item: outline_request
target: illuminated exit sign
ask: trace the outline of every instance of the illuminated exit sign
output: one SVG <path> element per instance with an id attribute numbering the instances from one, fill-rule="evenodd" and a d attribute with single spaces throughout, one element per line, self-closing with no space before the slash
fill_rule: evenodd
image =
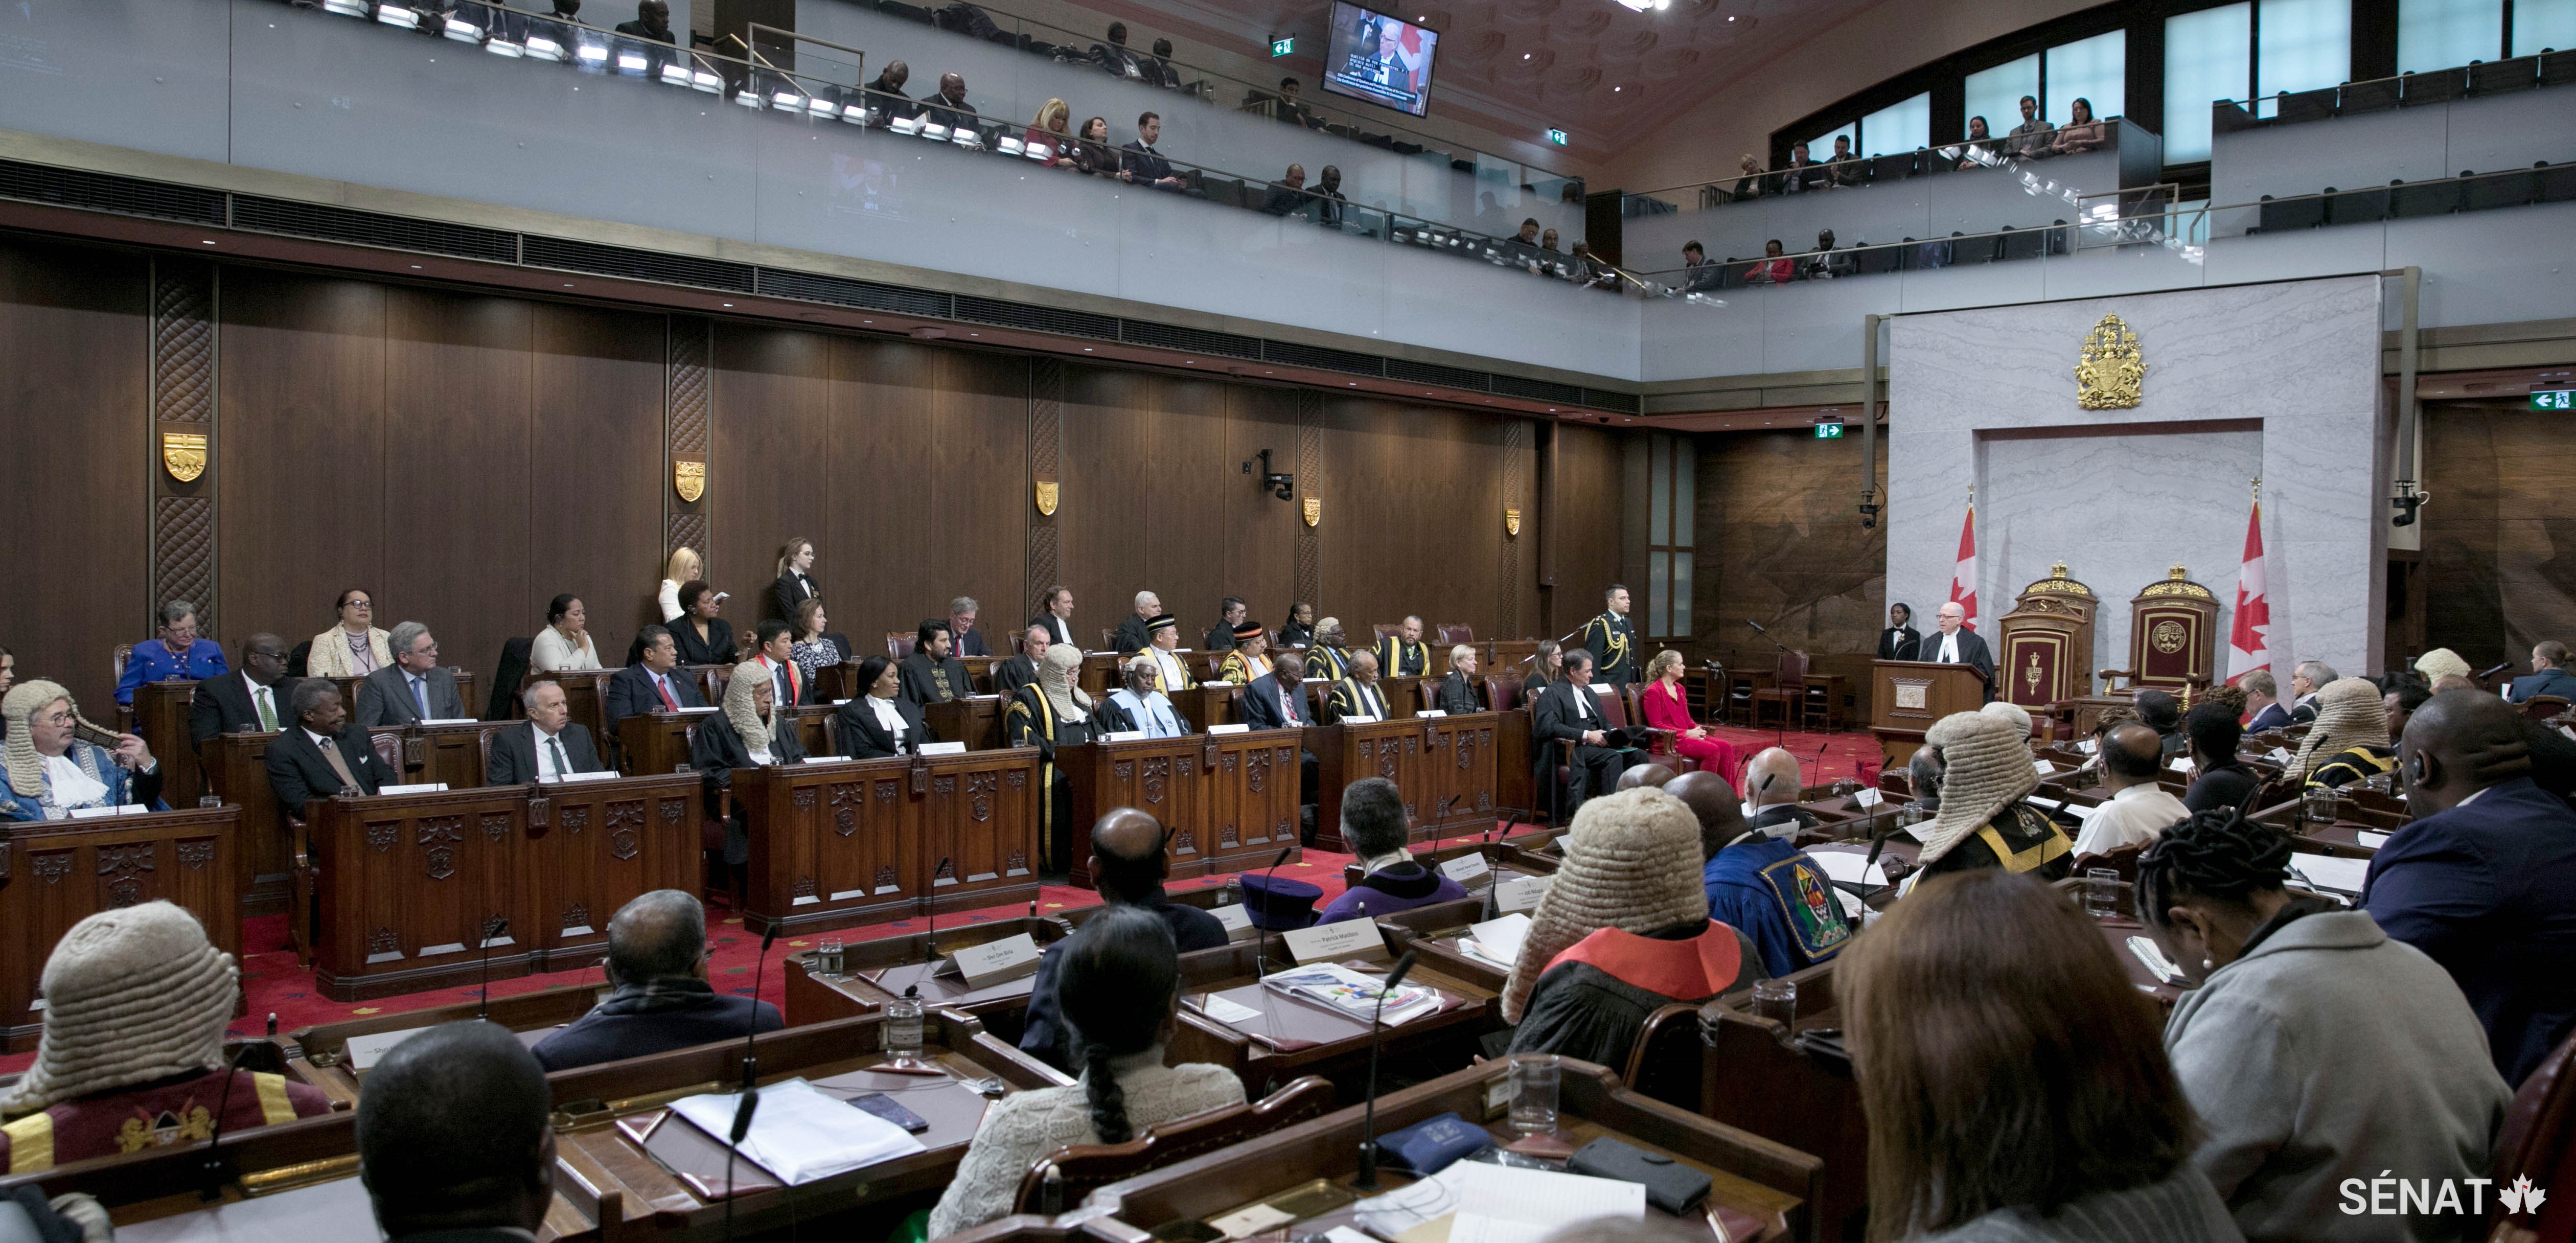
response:
<path id="1" fill-rule="evenodd" d="M 1293 36 L 1273 39 L 1270 44 L 1271 54 L 1274 58 L 1286 57 L 1292 55 L 1294 51 L 1295 40 Z"/>
<path id="2" fill-rule="evenodd" d="M 1828 439 L 1843 439 L 1845 424 L 1838 422 L 1822 422 L 1814 425 L 1814 437 L 1819 440 Z"/>
<path id="3" fill-rule="evenodd" d="M 1569 143 L 1569 136 L 1565 130 L 1551 128 L 1546 131 L 1548 141 L 1555 145 L 1564 146 Z"/>
<path id="4" fill-rule="evenodd" d="M 2549 411 L 2564 412 L 2576 410 L 2576 390 L 2561 389 L 2557 390 L 2537 390 L 2530 393 L 2530 410 L 2535 411 Z"/>

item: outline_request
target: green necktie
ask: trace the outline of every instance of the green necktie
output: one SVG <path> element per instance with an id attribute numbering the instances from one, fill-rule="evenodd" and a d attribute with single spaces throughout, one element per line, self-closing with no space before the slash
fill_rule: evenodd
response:
<path id="1" fill-rule="evenodd" d="M 270 687 L 255 687 L 255 699 L 262 731 L 275 731 L 278 727 L 273 707 L 273 693 Z"/>

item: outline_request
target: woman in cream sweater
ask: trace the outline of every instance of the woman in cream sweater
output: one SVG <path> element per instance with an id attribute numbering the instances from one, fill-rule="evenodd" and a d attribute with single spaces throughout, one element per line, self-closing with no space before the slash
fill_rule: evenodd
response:
<path id="1" fill-rule="evenodd" d="M 666 626 L 685 613 L 678 596 L 682 586 L 702 577 L 702 560 L 693 549 L 685 545 L 673 549 L 667 562 L 665 576 L 660 584 L 657 596 L 662 621 Z"/>
<path id="2" fill-rule="evenodd" d="M 335 605 L 340 619 L 333 627 L 313 637 L 308 651 L 306 675 L 316 677 L 361 677 L 392 664 L 388 631 L 373 626 L 372 593 L 353 587 L 341 593 Z"/>

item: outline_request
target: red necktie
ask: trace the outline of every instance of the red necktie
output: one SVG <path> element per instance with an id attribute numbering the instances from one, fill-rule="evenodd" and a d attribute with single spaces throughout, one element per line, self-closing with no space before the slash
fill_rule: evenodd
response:
<path id="1" fill-rule="evenodd" d="M 666 679 L 657 675 L 654 680 L 658 693 L 668 711 L 677 712 L 679 707 L 668 688 Z"/>

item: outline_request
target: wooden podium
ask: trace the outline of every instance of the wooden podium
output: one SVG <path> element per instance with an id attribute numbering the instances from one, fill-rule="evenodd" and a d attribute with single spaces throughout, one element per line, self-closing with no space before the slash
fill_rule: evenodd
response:
<path id="1" fill-rule="evenodd" d="M 1985 702 L 1985 686 L 1973 666 L 1912 661 L 1874 660 L 1871 676 L 1872 732 L 1880 740 L 1885 766 L 1892 768 L 1904 765 L 1922 742 L 1930 725 L 1949 714 L 1979 710 Z"/>

